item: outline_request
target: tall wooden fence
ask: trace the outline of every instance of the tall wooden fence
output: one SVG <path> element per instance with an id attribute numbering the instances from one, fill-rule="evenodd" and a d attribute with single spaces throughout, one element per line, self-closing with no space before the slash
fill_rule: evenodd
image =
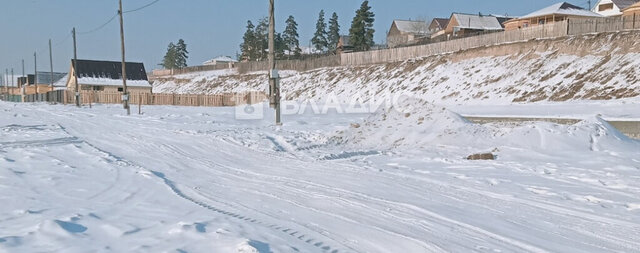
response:
<path id="1" fill-rule="evenodd" d="M 306 71 L 323 67 L 352 66 L 396 62 L 414 58 L 423 57 L 487 46 L 537 39 L 554 38 L 572 35 L 640 29 L 640 16 L 635 16 L 581 19 L 572 19 L 510 31 L 495 32 L 491 33 L 415 46 L 349 53 L 306 60 L 286 60 L 277 62 L 277 68 L 283 70 Z M 234 64 L 240 73 L 268 70 L 268 63 L 264 61 L 258 62 L 245 62 Z M 192 72 L 198 70 L 198 67 L 185 69 L 184 72 Z"/>
<path id="2" fill-rule="evenodd" d="M 284 70 L 307 71 L 309 70 L 327 67 L 335 67 L 341 65 L 341 60 L 340 56 L 336 55 L 330 55 L 321 57 L 303 60 L 280 60 L 276 62 L 277 69 Z M 237 68 L 239 73 L 244 73 L 269 70 L 268 62 L 264 61 L 255 61 L 253 62 L 242 62 L 237 64 Z"/>
<path id="3" fill-rule="evenodd" d="M 253 104 L 262 102 L 266 99 L 266 95 L 262 92 L 246 92 L 242 93 L 228 93 L 212 95 L 178 94 L 163 94 L 141 93 L 134 93 L 130 94 L 130 104 L 155 105 L 194 106 L 203 106 L 214 107 L 233 106 L 245 104 Z M 76 104 L 75 94 L 73 91 L 61 90 L 46 93 L 34 94 L 22 96 L 15 95 L 3 96 L 4 100 L 16 102 L 45 102 L 69 104 Z M 118 104 L 122 103 L 122 93 L 116 92 L 84 91 L 80 93 L 80 100 L 81 104 Z"/>
<path id="4" fill-rule="evenodd" d="M 341 64 L 347 66 L 352 66 L 402 61 L 413 58 L 429 56 L 480 47 L 499 44 L 542 38 L 549 38 L 565 36 L 567 33 L 567 21 L 558 22 L 522 29 L 500 32 L 496 32 L 435 43 L 409 47 L 395 48 L 372 51 L 350 53 L 341 55 Z"/>

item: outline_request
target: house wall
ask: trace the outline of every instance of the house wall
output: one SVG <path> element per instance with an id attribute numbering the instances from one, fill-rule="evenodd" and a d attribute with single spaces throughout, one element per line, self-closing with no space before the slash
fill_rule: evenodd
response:
<path id="1" fill-rule="evenodd" d="M 430 25 L 429 27 L 429 31 L 432 33 L 435 33 L 441 30 L 443 30 L 440 26 L 438 22 L 435 20 L 433 20 Z"/>
<path id="2" fill-rule="evenodd" d="M 531 27 L 539 26 L 541 21 L 545 24 L 548 24 L 556 22 L 561 22 L 567 19 L 584 19 L 584 17 L 579 17 L 564 15 L 554 15 L 552 16 L 547 16 L 537 17 L 526 19 L 516 19 L 510 20 L 504 23 L 505 29 L 507 31 L 515 30 L 524 28 Z"/>
<path id="3" fill-rule="evenodd" d="M 400 45 L 405 44 L 409 41 L 407 34 L 402 33 L 397 27 L 395 23 L 396 22 L 394 22 L 391 27 L 387 36 L 387 46 L 391 48 L 396 47 Z"/>
<path id="4" fill-rule="evenodd" d="M 445 34 L 453 34 L 454 28 L 454 27 L 459 26 L 459 24 L 458 20 L 453 17 L 455 16 L 452 16 L 449 23 L 445 29 Z"/>
<path id="5" fill-rule="evenodd" d="M 640 5 L 634 5 L 624 10 L 623 15 L 625 18 L 629 19 L 629 17 L 633 20 L 635 15 L 635 20 L 636 20 L 640 19 Z"/>
<path id="6" fill-rule="evenodd" d="M 612 0 L 600 0 L 594 7 L 592 10 L 594 12 L 607 17 L 614 16 L 618 16 L 622 15 L 622 13 L 618 6 L 615 5 Z M 609 6 L 607 5 L 612 5 L 613 9 L 604 10 L 600 11 L 602 7 Z"/>

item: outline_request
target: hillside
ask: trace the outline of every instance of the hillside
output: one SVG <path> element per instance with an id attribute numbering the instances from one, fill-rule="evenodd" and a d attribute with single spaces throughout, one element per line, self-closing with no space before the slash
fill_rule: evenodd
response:
<path id="1" fill-rule="evenodd" d="M 476 104 L 480 103 L 503 104 L 519 102 L 616 99 L 640 96 L 640 31 L 626 32 L 593 34 L 554 39 L 538 40 L 473 49 L 448 54 L 409 60 L 404 62 L 352 67 L 325 68 L 304 72 L 284 71 L 281 86 L 287 99 L 326 99 L 328 95 L 334 94 L 342 101 L 349 101 L 357 93 L 367 98 L 385 91 L 406 92 L 431 102 L 446 104 Z M 207 94 L 252 90 L 265 90 L 267 81 L 265 73 L 239 74 L 233 70 L 224 70 L 188 74 L 155 79 L 154 93 L 173 92 L 180 93 Z"/>

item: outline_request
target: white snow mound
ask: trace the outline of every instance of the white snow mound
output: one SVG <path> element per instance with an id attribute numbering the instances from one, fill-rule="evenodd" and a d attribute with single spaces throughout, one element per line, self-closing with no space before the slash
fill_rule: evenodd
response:
<path id="1" fill-rule="evenodd" d="M 640 152 L 640 142 L 627 137 L 600 117 L 594 116 L 586 119 L 574 125 L 566 125 L 543 122 L 532 122 L 515 125 L 505 123 L 480 125 L 469 122 L 464 117 L 445 108 L 436 106 L 421 100 L 411 99 L 399 103 L 395 106 L 374 114 L 359 124 L 352 124 L 351 128 L 339 134 L 338 138 L 342 144 L 364 149 L 388 150 L 389 149 L 446 148 L 452 152 L 465 156 L 473 152 L 496 152 L 501 150 L 507 152 L 527 153 L 531 151 L 551 156 L 573 155 L 576 151 L 585 151 L 604 152 L 614 155 L 619 153 Z"/>

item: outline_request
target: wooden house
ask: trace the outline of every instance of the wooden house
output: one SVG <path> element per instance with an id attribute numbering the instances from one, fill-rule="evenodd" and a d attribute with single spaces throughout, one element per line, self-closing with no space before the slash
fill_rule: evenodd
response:
<path id="1" fill-rule="evenodd" d="M 434 18 L 431 22 L 428 29 L 429 29 L 431 38 L 435 38 L 445 34 L 445 32 L 444 32 L 449 22 L 449 18 Z"/>
<path id="2" fill-rule="evenodd" d="M 336 47 L 336 51 L 338 54 L 342 53 L 346 53 L 353 52 L 354 50 L 354 48 L 350 41 L 350 36 L 346 35 L 340 36 L 338 44 Z"/>
<path id="3" fill-rule="evenodd" d="M 584 19 L 602 17 L 601 15 L 566 2 L 561 2 L 536 11 L 518 18 L 509 20 L 503 23 L 507 31 L 547 24 L 550 23 L 563 21 L 569 19 Z"/>
<path id="4" fill-rule="evenodd" d="M 481 33 L 502 31 L 504 28 L 501 23 L 498 17 L 491 15 L 471 14 L 457 13 L 453 13 L 450 18 L 444 33 L 445 34 L 450 37 L 462 37 Z"/>
<path id="5" fill-rule="evenodd" d="M 394 20 L 389 31 L 387 35 L 387 46 L 390 48 L 407 45 L 415 44 L 426 38 L 428 39 L 430 35 L 429 27 L 427 23 L 423 21 L 399 20 Z"/>
<path id="6" fill-rule="evenodd" d="M 592 11 L 606 17 L 620 16 L 623 15 L 623 10 L 639 2 L 640 0 L 599 0 L 593 8 Z"/>
<path id="7" fill-rule="evenodd" d="M 80 90 L 89 91 L 123 92 L 122 71 L 122 62 L 83 60 L 78 60 L 77 64 L 78 82 Z M 136 93 L 151 93 L 152 87 L 148 80 L 147 74 L 143 63 L 126 62 L 127 80 L 127 87 L 129 92 Z M 74 67 L 74 59 L 71 62 L 71 69 L 69 73 L 66 88 L 75 92 L 75 80 L 74 76 L 76 71 Z"/>
<path id="8" fill-rule="evenodd" d="M 640 2 L 637 3 L 632 5 L 628 7 L 623 10 L 623 16 L 630 21 L 635 23 L 639 22 L 640 18 Z"/>

